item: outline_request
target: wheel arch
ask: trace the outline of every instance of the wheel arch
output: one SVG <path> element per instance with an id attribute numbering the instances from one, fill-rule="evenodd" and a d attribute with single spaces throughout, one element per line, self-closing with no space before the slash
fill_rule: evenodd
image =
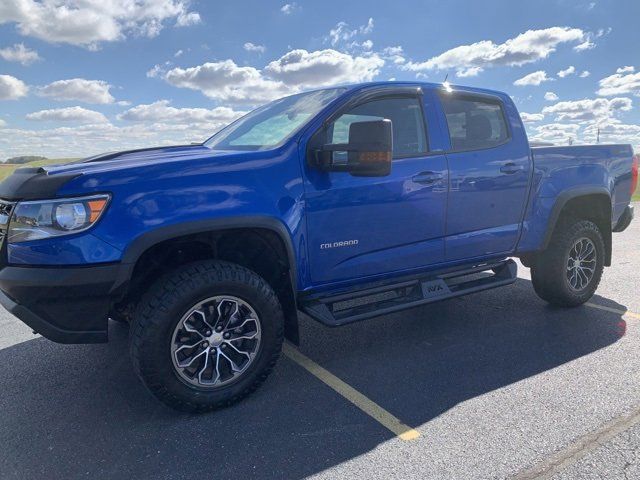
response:
<path id="1" fill-rule="evenodd" d="M 297 290 L 297 265 L 295 252 L 290 234 L 286 226 L 279 220 L 273 217 L 261 216 L 241 216 L 212 219 L 175 224 L 154 229 L 139 236 L 128 246 L 123 255 L 119 275 L 112 291 L 115 297 L 125 301 L 131 287 L 131 282 L 141 259 L 155 248 L 185 239 L 190 246 L 200 245 L 204 248 L 211 247 L 210 252 L 201 255 L 211 258 L 219 258 L 215 247 L 210 242 L 215 238 L 224 238 L 225 232 L 240 231 L 268 231 L 281 242 L 281 247 L 286 256 L 285 260 L 287 281 L 277 293 L 285 315 L 285 335 L 287 339 L 297 344 L 299 340 L 296 294 Z M 223 260 L 231 260 L 223 256 Z"/>
<path id="2" fill-rule="evenodd" d="M 541 251 L 547 248 L 559 220 L 564 216 L 572 215 L 585 220 L 590 220 L 597 224 L 601 231 L 605 245 L 605 265 L 610 267 L 612 254 L 611 197 L 610 192 L 604 187 L 587 187 L 573 188 L 562 192 L 558 196 L 551 212 L 541 247 Z"/>

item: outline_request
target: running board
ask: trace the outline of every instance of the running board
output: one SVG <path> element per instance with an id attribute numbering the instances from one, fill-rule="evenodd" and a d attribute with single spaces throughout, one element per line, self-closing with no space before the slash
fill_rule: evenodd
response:
<path id="1" fill-rule="evenodd" d="M 517 277 L 517 265 L 513 260 L 509 259 L 504 261 L 476 266 L 462 270 L 415 278 L 403 282 L 385 285 L 332 296 L 314 296 L 300 302 L 301 310 L 321 323 L 331 326 L 338 326 L 426 304 L 514 283 Z"/>

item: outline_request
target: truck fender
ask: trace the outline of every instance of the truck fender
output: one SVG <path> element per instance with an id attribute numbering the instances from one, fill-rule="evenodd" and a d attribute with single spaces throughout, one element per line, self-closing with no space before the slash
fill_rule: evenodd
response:
<path id="1" fill-rule="evenodd" d="M 570 188 L 561 192 L 557 197 L 548 219 L 546 230 L 540 250 L 543 250 L 547 248 L 561 214 L 564 208 L 569 201 L 580 197 L 592 195 L 601 195 L 606 196 L 610 205 L 611 199 L 611 194 L 605 187 L 599 186 L 583 186 Z M 605 265 L 609 265 L 611 260 L 611 231 L 607 232 L 602 232 L 605 242 L 606 249 L 605 256 Z"/>
<path id="2" fill-rule="evenodd" d="M 142 234 L 132 241 L 123 254 L 118 276 L 112 291 L 113 295 L 124 294 L 137 262 L 144 252 L 155 245 L 164 241 L 188 235 L 237 228 L 259 228 L 271 230 L 281 239 L 287 253 L 291 291 L 286 293 L 290 301 L 281 302 L 285 316 L 285 337 L 297 345 L 299 341 L 297 307 L 297 262 L 291 236 L 286 226 L 279 220 L 274 217 L 262 216 L 237 216 L 193 221 L 160 227 Z"/>

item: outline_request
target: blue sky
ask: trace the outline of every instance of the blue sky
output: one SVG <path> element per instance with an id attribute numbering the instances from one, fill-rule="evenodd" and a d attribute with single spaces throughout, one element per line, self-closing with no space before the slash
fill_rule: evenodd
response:
<path id="1" fill-rule="evenodd" d="M 257 0 L 228 2 L 173 0 L 2 0 L 0 7 L 0 159 L 21 154 L 74 157 L 113 150 L 202 140 L 253 106 L 290 93 L 334 84 L 386 79 L 441 81 L 448 75 L 449 82 L 505 90 L 515 99 L 532 138 L 559 144 L 593 142 L 599 128 L 602 142 L 629 142 L 640 150 L 640 67 L 639 32 L 640 4 L 637 0 L 447 1 L 346 2 L 333 0 L 284 2 Z"/>

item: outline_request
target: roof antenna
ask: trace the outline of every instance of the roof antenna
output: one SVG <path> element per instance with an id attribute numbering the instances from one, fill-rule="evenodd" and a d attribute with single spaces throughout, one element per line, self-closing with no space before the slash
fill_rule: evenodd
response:
<path id="1" fill-rule="evenodd" d="M 452 89 L 449 82 L 447 81 L 448 77 L 448 73 L 447 73 L 443 82 L 443 86 L 445 90 L 445 91 L 449 93 L 452 92 Z"/>

